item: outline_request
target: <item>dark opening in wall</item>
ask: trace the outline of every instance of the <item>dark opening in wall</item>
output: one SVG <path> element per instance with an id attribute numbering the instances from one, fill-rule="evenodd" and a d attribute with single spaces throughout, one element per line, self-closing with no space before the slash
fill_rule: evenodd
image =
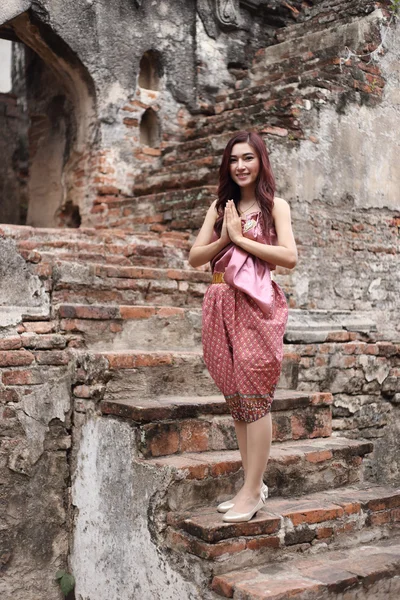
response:
<path id="1" fill-rule="evenodd" d="M 153 109 L 149 108 L 144 113 L 141 120 L 140 127 L 140 140 L 141 144 L 151 147 L 158 147 L 160 143 L 160 128 L 158 118 L 156 113 Z"/>
<path id="2" fill-rule="evenodd" d="M 162 68 L 159 54 L 153 50 L 149 50 L 143 54 L 140 63 L 139 78 L 138 82 L 140 87 L 145 89 L 158 91 L 159 89 L 160 78 L 162 74 Z"/>
<path id="3" fill-rule="evenodd" d="M 62 208 L 59 213 L 59 220 L 62 227 L 75 228 L 79 228 L 81 224 L 81 219 L 79 207 L 73 204 L 72 201 L 68 201 Z"/>
<path id="4" fill-rule="evenodd" d="M 36 14 L 28 10 L 5 24 L 0 24 L 0 39 L 7 40 L 12 43 L 11 60 L 11 92 L 0 94 L 0 154 L 3 162 L 0 166 L 0 222 L 28 225 L 36 227 L 79 227 L 81 220 L 79 208 L 86 199 L 85 185 L 89 172 L 86 166 L 90 141 L 94 138 L 95 96 L 93 83 L 87 71 L 64 41 L 55 34 L 47 24 L 41 22 Z"/>

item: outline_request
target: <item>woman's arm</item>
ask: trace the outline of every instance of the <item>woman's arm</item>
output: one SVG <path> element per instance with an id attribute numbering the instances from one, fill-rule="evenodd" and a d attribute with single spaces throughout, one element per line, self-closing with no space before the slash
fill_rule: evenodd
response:
<path id="1" fill-rule="evenodd" d="M 241 222 L 233 202 L 228 201 L 227 206 L 227 227 L 231 240 L 245 251 L 254 255 L 271 264 L 277 265 L 291 269 L 297 264 L 298 255 L 291 224 L 290 206 L 285 200 L 275 197 L 272 215 L 279 245 L 275 246 L 265 244 L 251 240 L 243 236 L 241 228 Z"/>
<path id="2" fill-rule="evenodd" d="M 218 214 L 215 207 L 217 201 L 215 200 L 208 210 L 203 224 L 189 254 L 189 264 L 193 267 L 198 267 L 207 263 L 223 249 L 227 245 L 231 242 L 227 232 L 226 221 L 225 214 L 220 238 L 213 242 L 211 242 L 214 227 Z"/>

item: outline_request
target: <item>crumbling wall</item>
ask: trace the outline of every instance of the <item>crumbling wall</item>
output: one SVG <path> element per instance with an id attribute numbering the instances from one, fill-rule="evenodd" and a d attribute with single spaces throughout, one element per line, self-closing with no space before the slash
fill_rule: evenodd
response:
<path id="1" fill-rule="evenodd" d="M 140 596 L 144 600 L 186 598 L 202 598 L 202 591 L 191 577 L 191 581 L 186 580 L 176 571 L 172 569 L 167 558 L 155 545 L 149 527 L 149 512 L 153 503 L 157 503 L 169 484 L 168 474 L 161 474 L 141 461 L 135 460 L 137 452 L 135 429 L 128 424 L 115 419 L 105 419 L 90 411 L 77 415 L 75 435 L 79 435 L 80 443 L 72 489 L 72 499 L 76 513 L 74 542 L 72 550 L 71 568 L 77 579 L 76 593 L 78 597 L 102 600 L 109 600 L 110 594 L 115 598 L 135 598 Z"/>
<path id="2" fill-rule="evenodd" d="M 0 93 L 0 154 L 2 158 L 0 165 L 0 223 L 10 223 L 21 224 L 25 221 L 27 199 L 26 184 L 26 118 L 24 113 L 18 105 L 16 94 L 11 93 Z"/>
<path id="3" fill-rule="evenodd" d="M 0 237 L 0 476 L 1 480 L 0 501 L 1 522 L 0 593 L 2 598 L 17 600 L 27 597 L 28 590 L 32 596 L 50 598 L 59 593 L 54 579 L 55 571 L 65 565 L 69 545 L 68 530 L 67 498 L 69 481 L 68 453 L 71 443 L 70 399 L 71 379 L 70 358 L 66 349 L 67 343 L 51 323 L 49 296 L 39 276 L 33 272 L 16 249 L 14 241 Z"/>
<path id="4" fill-rule="evenodd" d="M 338 60 L 346 54 L 344 45 L 336 47 L 337 63 L 335 69 L 338 91 L 329 85 L 313 100 L 299 100 L 297 108 L 298 125 L 304 133 L 294 149 L 284 143 L 270 142 L 271 156 L 278 184 L 278 195 L 288 199 L 291 205 L 300 258 L 296 270 L 281 277 L 281 282 L 289 292 L 291 305 L 300 308 L 341 309 L 363 311 L 376 321 L 379 330 L 387 340 L 398 340 L 400 336 L 397 301 L 400 291 L 398 278 L 392 276 L 398 269 L 398 245 L 400 220 L 398 191 L 400 183 L 397 165 L 399 144 L 396 135 L 400 117 L 398 89 L 400 48 L 398 26 L 387 28 L 389 17 L 385 24 L 371 14 L 371 18 L 353 25 L 354 31 L 352 50 L 362 58 L 352 57 L 340 64 Z M 342 82 L 351 81 L 354 91 L 342 89 Z M 385 43 L 376 55 L 371 54 L 383 38 Z"/>

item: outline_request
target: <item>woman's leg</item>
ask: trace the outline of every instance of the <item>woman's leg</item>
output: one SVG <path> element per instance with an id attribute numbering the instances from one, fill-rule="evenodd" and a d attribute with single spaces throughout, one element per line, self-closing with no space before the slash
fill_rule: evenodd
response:
<path id="1" fill-rule="evenodd" d="M 272 426 L 271 411 L 256 421 L 249 423 L 242 422 L 246 430 L 246 453 L 245 480 L 243 486 L 235 498 L 234 512 L 245 513 L 250 511 L 259 500 L 263 476 L 267 463 L 269 457 L 272 439 Z M 243 434 L 243 429 L 241 425 L 239 427 L 241 437 Z"/>
<path id="2" fill-rule="evenodd" d="M 242 465 L 244 473 L 244 480 L 246 475 L 247 467 L 247 422 L 234 420 L 234 425 L 235 427 L 237 440 L 242 462 Z M 233 499 L 234 502 L 236 499 L 240 493 L 240 490 Z"/>
<path id="3" fill-rule="evenodd" d="M 242 461 L 243 470 L 245 474 L 247 470 L 247 423 L 242 421 L 234 421 L 234 422 L 239 449 Z"/>

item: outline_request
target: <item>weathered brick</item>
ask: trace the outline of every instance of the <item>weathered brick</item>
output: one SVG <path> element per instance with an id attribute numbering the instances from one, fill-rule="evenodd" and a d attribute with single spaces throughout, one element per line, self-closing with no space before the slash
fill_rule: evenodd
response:
<path id="1" fill-rule="evenodd" d="M 334 331 L 336 332 L 332 332 L 328 333 L 326 340 L 328 342 L 345 342 L 349 341 L 350 337 L 350 336 L 349 332 L 345 331 Z"/>
<path id="2" fill-rule="evenodd" d="M 316 537 L 319 539 L 326 539 L 333 536 L 334 532 L 334 528 L 332 527 L 328 527 L 322 526 L 324 527 L 318 527 L 316 530 Z"/>
<path id="3" fill-rule="evenodd" d="M 0 349 L 1 351 L 6 350 L 14 350 L 18 349 L 22 347 L 22 342 L 20 336 L 14 336 L 16 337 L 4 338 L 0 339 Z"/>
<path id="4" fill-rule="evenodd" d="M 22 350 L 18 350 L 14 351 L 0 351 L 0 367 L 18 366 L 29 365 L 34 361 L 34 355 L 30 352 Z"/>
<path id="5" fill-rule="evenodd" d="M 31 321 L 33 322 L 24 322 L 23 324 L 25 332 L 30 332 L 38 334 L 45 334 L 54 332 L 56 329 L 56 321 L 41 321 L 37 322 Z"/>
<path id="6" fill-rule="evenodd" d="M 304 356 L 313 356 L 317 353 L 317 349 L 315 345 L 305 345 L 307 346 L 303 346 L 301 350 L 301 354 Z"/>
<path id="7" fill-rule="evenodd" d="M 82 321 L 77 319 L 62 319 L 60 322 L 60 329 L 63 331 L 82 331 L 82 324 L 81 326 Z"/>
<path id="8" fill-rule="evenodd" d="M 314 358 L 314 363 L 316 367 L 326 366 L 329 364 L 329 360 L 327 356 L 318 356 Z"/>
<path id="9" fill-rule="evenodd" d="M 396 355 L 398 352 L 395 344 L 388 342 L 378 342 L 377 345 L 379 351 L 379 355 L 382 356 L 388 357 Z"/>
<path id="10" fill-rule="evenodd" d="M 208 450 L 209 446 L 209 439 L 210 425 L 208 422 L 199 420 L 192 420 L 188 421 L 184 421 L 180 427 L 180 448 L 181 452 L 200 452 Z"/>
<path id="11" fill-rule="evenodd" d="M 183 308 L 173 307 L 162 307 L 158 309 L 156 313 L 158 317 L 160 317 L 179 316 L 183 317 L 185 313 L 184 309 Z"/>
<path id="12" fill-rule="evenodd" d="M 366 505 L 369 510 L 375 511 L 379 511 L 391 508 L 400 506 L 400 497 L 397 492 L 392 495 L 387 497 L 374 498 L 368 501 Z"/>
<path id="13" fill-rule="evenodd" d="M 179 427 L 177 423 L 154 423 L 143 427 L 141 434 L 141 447 L 144 456 L 151 456 L 155 457 L 162 456 L 171 455 L 179 452 L 180 446 L 180 442 Z"/>
<path id="14" fill-rule="evenodd" d="M 139 122 L 137 118 L 126 117 L 123 119 L 123 123 L 128 127 L 138 127 L 139 123 Z"/>
<path id="15" fill-rule="evenodd" d="M 35 357 L 37 364 L 52 365 L 64 365 L 68 364 L 71 358 L 68 351 L 62 351 L 54 350 L 52 351 L 42 351 L 34 352 Z"/>
<path id="16" fill-rule="evenodd" d="M 0 389 L 0 403 L 5 404 L 9 402 L 19 402 L 19 396 L 17 391 L 13 389 Z"/>
<path id="17" fill-rule="evenodd" d="M 270 536 L 266 537 L 260 536 L 253 539 L 248 540 L 246 546 L 250 550 L 257 551 L 266 548 L 272 548 L 277 549 L 281 547 L 281 542 L 279 537 L 275 536 Z"/>
<path id="18" fill-rule="evenodd" d="M 364 342 L 351 342 L 343 345 L 342 352 L 345 354 L 360 354 L 364 353 L 365 348 L 367 344 Z"/>
<path id="19" fill-rule="evenodd" d="M 299 525 L 303 523 L 308 523 L 312 524 L 330 520 L 338 518 L 342 516 L 344 511 L 341 507 L 336 506 L 332 506 L 328 508 L 320 509 L 311 508 L 302 512 L 284 513 L 284 517 L 285 516 L 291 519 L 294 526 Z"/>
<path id="20" fill-rule="evenodd" d="M 149 367 L 172 364 L 173 362 L 173 355 L 169 353 L 146 353 L 128 354 L 106 353 L 104 355 L 107 360 L 111 369 L 129 369 L 141 367 Z"/>
<path id="21" fill-rule="evenodd" d="M 145 319 L 149 318 L 155 314 L 156 310 L 154 307 L 148 306 L 120 306 L 120 314 L 122 319 Z"/>
<path id="22" fill-rule="evenodd" d="M 361 509 L 361 505 L 360 502 L 354 501 L 356 502 L 342 503 L 341 504 L 344 511 L 347 515 L 360 513 Z"/>
<path id="23" fill-rule="evenodd" d="M 333 402 L 333 398 L 331 393 L 327 393 L 325 392 L 323 393 L 312 393 L 310 397 L 311 404 L 316 406 L 321 405 L 331 405 Z"/>
<path id="24" fill-rule="evenodd" d="M 36 349 L 60 349 L 65 348 L 66 344 L 65 337 L 60 334 L 47 334 L 39 335 L 32 333 L 25 333 L 21 335 L 22 343 L 25 348 Z"/>
<path id="25" fill-rule="evenodd" d="M 11 371 L 4 371 L 2 374 L 2 381 L 4 385 L 34 385 L 43 383 L 45 379 L 44 373 L 36 370 L 15 370 Z"/>
<path id="26" fill-rule="evenodd" d="M 313 452 L 306 454 L 306 460 L 309 462 L 315 463 L 319 462 L 323 462 L 331 459 L 333 455 L 331 450 L 322 450 L 320 451 Z"/>

